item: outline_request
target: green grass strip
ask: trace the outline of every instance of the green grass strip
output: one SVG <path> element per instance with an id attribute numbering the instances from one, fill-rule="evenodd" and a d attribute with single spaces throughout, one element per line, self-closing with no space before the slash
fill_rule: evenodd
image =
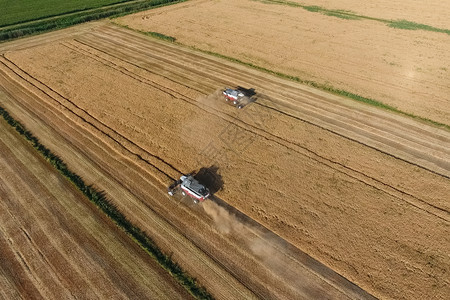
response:
<path id="1" fill-rule="evenodd" d="M 148 0 L 150 1 L 132 2 L 126 2 L 122 5 L 111 7 L 101 7 L 97 9 L 71 14 L 64 14 L 59 17 L 46 19 L 39 21 L 21 24 L 0 30 L 0 41 L 4 41 L 26 36 L 64 28 L 85 22 L 111 17 L 117 17 L 145 10 L 187 1 L 185 0 Z"/>
<path id="2" fill-rule="evenodd" d="M 19 122 L 14 119 L 4 108 L 0 107 L 0 113 L 5 120 L 10 125 L 21 135 L 52 165 L 78 189 L 93 203 L 112 220 L 117 226 L 123 230 L 136 242 L 152 257 L 157 261 L 159 265 L 172 275 L 191 295 L 198 299 L 213 299 L 212 295 L 208 293 L 204 287 L 200 286 L 196 279 L 187 274 L 179 265 L 171 260 L 171 257 L 163 253 L 149 236 L 139 228 L 131 223 L 105 196 L 105 193 L 98 190 L 91 185 L 87 185 L 82 178 L 70 170 L 63 160 L 51 152 L 50 150 L 40 143 L 38 139 Z"/>
<path id="3" fill-rule="evenodd" d="M 420 30 L 436 32 L 440 33 L 444 33 L 450 35 L 450 29 L 445 29 L 439 28 L 428 25 L 413 22 L 406 20 L 391 20 L 360 15 L 350 11 L 344 10 L 334 10 L 328 9 L 318 6 L 310 6 L 301 4 L 296 2 L 279 0 L 252 0 L 266 4 L 272 4 L 283 5 L 302 8 L 308 11 L 313 12 L 320 13 L 326 15 L 348 20 L 358 20 L 363 19 L 376 21 L 384 23 L 390 27 L 393 28 L 409 30 Z"/>
<path id="4" fill-rule="evenodd" d="M 178 44 L 179 45 L 183 45 L 180 43 L 176 42 L 176 38 L 171 36 L 166 35 L 158 32 L 147 31 L 143 31 L 132 28 L 127 25 L 122 24 L 112 21 L 115 25 L 129 30 L 132 31 L 136 32 L 140 34 L 146 35 L 157 39 L 162 40 L 169 42 Z"/>
<path id="5" fill-rule="evenodd" d="M 2 14 L 0 14 L 0 27 L 4 27 L 24 23 L 71 13 L 79 12 L 102 7 L 133 1 L 140 1 L 138 0 L 73 0 L 69 1 L 51 0 L 41 0 L 37 1 L 33 0 L 0 0 L 0 7 L 2 7 Z"/>
<path id="6" fill-rule="evenodd" d="M 145 34 L 159 39 L 168 41 L 169 42 L 175 42 L 176 40 L 176 38 L 169 36 L 156 32 L 145 32 Z M 128 27 L 127 27 L 128 29 L 130 28 Z"/>
<path id="7" fill-rule="evenodd" d="M 394 21 L 390 21 L 387 23 L 389 27 L 402 29 L 409 30 L 421 30 L 438 32 L 443 33 L 450 35 L 450 30 L 448 29 L 443 29 L 423 24 L 413 22 L 405 20 L 398 20 Z"/>
<path id="8" fill-rule="evenodd" d="M 338 11 L 324 11 L 323 14 L 329 16 L 337 17 L 342 19 L 351 20 L 357 20 L 361 19 L 361 17 L 344 12 Z"/>
<path id="9" fill-rule="evenodd" d="M 319 89 L 330 93 L 348 98 L 373 106 L 377 107 L 403 115 L 430 124 L 450 130 L 450 126 L 433 120 L 402 111 L 397 108 L 373 99 L 361 96 L 360 95 L 343 90 L 335 88 L 329 85 L 322 84 L 309 80 L 300 79 L 299 77 L 286 74 L 265 68 L 260 66 L 218 53 L 198 48 L 194 46 L 188 46 L 178 42 L 176 42 L 176 38 L 172 38 L 171 42 L 183 47 L 187 47 L 194 50 L 223 59 L 227 60 L 231 62 L 250 67 L 257 70 L 285 79 L 293 81 Z M 150 33 L 131 28 L 125 25 L 114 23 L 117 25 L 124 28 L 159 39 L 167 41 L 168 40 L 165 35 L 161 34 Z"/>

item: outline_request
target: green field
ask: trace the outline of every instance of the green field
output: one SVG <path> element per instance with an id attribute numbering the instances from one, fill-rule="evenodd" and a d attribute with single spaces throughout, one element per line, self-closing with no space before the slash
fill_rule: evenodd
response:
<path id="1" fill-rule="evenodd" d="M 98 0 L 94 5 L 94 0 L 71 0 L 70 3 L 59 4 L 56 0 L 40 0 L 39 5 L 35 5 L 31 0 L 18 0 L 13 4 L 5 4 L 13 2 L 13 0 L 0 0 L 0 6 L 3 10 L 0 16 L 0 42 L 22 37 L 64 28 L 81 23 L 107 18 L 122 16 L 124 15 L 184 1 L 184 0 Z M 54 8 L 50 3 L 58 3 Z M 53 7 L 40 9 L 37 7 Z M 46 2 L 46 6 L 41 4 Z M 5 26 L 6 23 L 10 24 Z"/>
<path id="2" fill-rule="evenodd" d="M 107 5 L 123 2 L 132 1 L 130 0 L 70 0 L 66 1 L 56 0 L 41 0 L 37 1 L 33 0 L 0 0 L 1 13 L 0 14 L 0 27 L 25 22 L 72 12 L 101 7 Z"/>

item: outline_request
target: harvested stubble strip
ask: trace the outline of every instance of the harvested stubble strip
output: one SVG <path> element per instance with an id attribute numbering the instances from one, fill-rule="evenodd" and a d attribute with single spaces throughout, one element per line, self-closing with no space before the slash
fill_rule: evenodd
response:
<path id="1" fill-rule="evenodd" d="M 200 286 L 196 279 L 187 274 L 177 263 L 172 261 L 170 257 L 162 252 L 150 237 L 146 233 L 136 226 L 131 223 L 105 196 L 104 192 L 98 190 L 91 185 L 87 185 L 81 177 L 71 171 L 64 162 L 60 158 L 39 142 L 39 140 L 19 122 L 14 119 L 4 108 L 0 107 L 0 113 L 7 123 L 13 127 L 16 131 L 32 144 L 33 147 L 62 174 L 71 182 L 92 202 L 115 223 L 118 227 L 122 229 L 152 257 L 158 262 L 160 266 L 170 273 L 182 286 L 186 288 L 191 295 L 199 299 L 213 299 L 212 295 L 208 293 L 204 287 Z"/>

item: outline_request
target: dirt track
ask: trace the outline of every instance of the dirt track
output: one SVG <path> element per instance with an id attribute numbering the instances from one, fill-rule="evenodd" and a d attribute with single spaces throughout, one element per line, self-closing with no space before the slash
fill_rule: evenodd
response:
<path id="1" fill-rule="evenodd" d="M 105 298 L 112 299 L 121 299 L 153 297 L 158 298 L 189 298 L 189 294 L 168 274 L 128 237 L 122 232 L 96 208 L 46 161 L 2 119 L 0 123 L 0 228 L 0 287 L 0 299 L 81 299 Z"/>
<path id="2" fill-rule="evenodd" d="M 28 49 L 6 53 L 0 58 L 1 82 L 9 96 L 3 94 L 1 103 L 85 178 L 105 191 L 128 216 L 151 235 L 219 298 L 260 296 L 266 298 L 312 297 L 327 294 L 333 298 L 370 296 L 295 248 L 302 250 L 376 296 L 400 298 L 424 297 L 434 292 L 438 299 L 450 294 L 445 274 L 449 268 L 448 248 L 449 209 L 446 197 L 450 192 L 448 173 L 449 132 L 421 124 L 419 131 L 415 122 L 253 71 L 146 38 L 112 26 L 104 26 L 74 38 Z M 217 194 L 220 199 L 204 204 L 206 213 L 198 207 L 189 207 L 166 197 L 164 187 L 171 177 L 212 164 L 217 165 L 225 186 Z M 225 105 L 215 92 L 228 84 L 255 88 L 259 95 L 258 100 L 241 111 Z M 251 219 L 259 222 L 288 242 L 253 232 L 260 229 Z M 228 212 L 234 208 L 243 213 L 239 222 Z M 280 260 L 270 261 L 275 253 L 280 253 Z"/>
<path id="3" fill-rule="evenodd" d="M 291 6 L 239 0 L 206 1 L 201 0 L 187 2 L 120 18 L 117 22 L 139 30 L 157 32 L 176 38 L 179 43 L 218 53 L 273 70 L 347 91 L 383 102 L 404 111 L 439 122 L 450 125 L 450 47 L 447 34 L 438 32 L 402 30 L 388 27 L 385 23 L 369 20 L 346 20 Z M 376 2 L 380 7 L 377 13 L 373 7 L 371 17 L 391 19 L 394 5 Z M 436 7 L 427 2 L 410 6 L 404 11 L 415 10 L 419 15 Z M 448 8 L 434 12 L 435 19 L 448 23 Z M 325 8 L 353 9 L 347 4 L 336 3 Z M 353 1 L 355 9 L 365 10 L 366 5 L 358 4 L 362 1 Z"/>

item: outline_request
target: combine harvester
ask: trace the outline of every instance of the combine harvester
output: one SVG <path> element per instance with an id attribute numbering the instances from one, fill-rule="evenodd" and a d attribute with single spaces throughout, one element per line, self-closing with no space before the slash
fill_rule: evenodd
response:
<path id="1" fill-rule="evenodd" d="M 227 102 L 230 101 L 239 109 L 243 108 L 243 106 L 244 105 L 240 104 L 242 100 L 245 96 L 244 93 L 234 89 L 233 89 L 228 88 L 223 91 L 223 95 L 225 96 L 225 99 Z"/>
<path id="2" fill-rule="evenodd" d="M 236 107 L 239 109 L 241 109 L 248 104 L 255 101 L 254 97 L 253 97 L 255 94 L 254 89 L 246 89 L 241 87 L 237 87 L 236 89 L 227 88 L 222 91 L 222 93 L 225 97 L 225 101 L 230 102 Z"/>
<path id="3" fill-rule="evenodd" d="M 191 197 L 196 204 L 205 200 L 210 196 L 210 191 L 190 174 L 186 174 L 181 176 L 179 180 L 176 180 L 173 184 L 168 187 L 168 194 L 173 197 L 180 189 L 182 195 L 185 196 L 187 195 Z"/>

